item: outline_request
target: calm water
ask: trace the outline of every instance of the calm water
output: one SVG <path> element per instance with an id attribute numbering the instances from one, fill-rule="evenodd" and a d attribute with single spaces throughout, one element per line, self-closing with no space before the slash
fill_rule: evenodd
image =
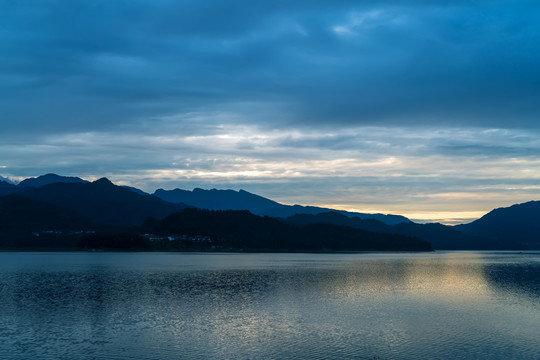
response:
<path id="1" fill-rule="evenodd" d="M 444 252 L 426 254 L 224 254 L 88 253 L 0 253 L 0 359 L 341 359 L 540 359 L 540 253 L 508 253 Z"/>

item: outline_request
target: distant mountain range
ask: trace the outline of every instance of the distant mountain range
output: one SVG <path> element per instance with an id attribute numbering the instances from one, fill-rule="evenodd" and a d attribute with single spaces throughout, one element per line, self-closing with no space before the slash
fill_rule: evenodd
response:
<path id="1" fill-rule="evenodd" d="M 519 243 L 525 248 L 540 249 L 540 201 L 532 201 L 513 205 L 509 207 L 495 209 L 477 220 L 468 224 L 457 225 L 454 228 L 459 231 L 466 234 L 488 238 L 498 242 L 504 242 L 511 240 Z"/>
<path id="2" fill-rule="evenodd" d="M 293 206 L 281 204 L 277 202 L 243 190 L 238 191 L 230 190 L 205 190 L 197 188 L 192 191 L 178 189 L 170 190 L 157 189 L 152 195 L 168 203 L 179 204 L 180 208 L 188 206 L 212 210 L 247 210 L 257 215 L 285 218 L 298 213 L 316 214 L 331 211 L 337 212 L 347 216 L 365 219 L 375 219 L 389 225 L 393 225 L 411 221 L 405 217 L 398 215 L 372 214 L 350 212 L 319 207 L 295 205 Z M 89 182 L 77 177 L 69 177 L 52 174 L 48 174 L 33 178 L 29 178 L 20 182 L 17 186 L 0 180 L 0 196 L 17 193 L 26 193 L 30 188 L 38 189 L 50 184 L 88 184 Z M 139 195 L 147 197 L 151 195 L 137 188 L 126 186 L 118 186 L 123 189 L 130 190 Z M 47 191 L 39 190 L 29 197 L 46 196 Z M 74 185 L 74 189 L 80 188 Z M 47 202 L 53 202 L 50 198 Z"/>
<path id="3" fill-rule="evenodd" d="M 191 191 L 177 189 L 168 191 L 161 189 L 155 191 L 152 195 L 136 188 L 116 185 L 105 178 L 90 182 L 77 177 L 66 177 L 48 173 L 42 176 L 23 180 L 17 185 L 0 179 L 0 246 L 8 241 L 12 246 L 33 232 L 58 229 L 77 229 L 90 230 L 114 227 L 118 229 L 129 227 L 136 233 L 141 230 L 142 224 L 149 219 L 157 221 L 170 217 L 186 208 L 196 208 L 216 211 L 233 210 L 229 217 L 230 221 L 238 221 L 235 217 L 249 219 L 254 225 L 260 221 L 233 211 L 246 210 L 258 218 L 270 217 L 279 218 L 280 230 L 288 227 L 313 229 L 321 226 L 328 238 L 332 238 L 330 230 L 345 236 L 363 236 L 365 241 L 372 233 L 395 235 L 410 239 L 414 238 L 429 242 L 437 249 L 540 249 L 540 202 L 535 201 L 494 210 L 483 217 L 469 224 L 454 226 L 447 226 L 439 224 L 417 224 L 400 215 L 368 214 L 356 213 L 316 207 L 295 205 L 285 205 L 246 191 L 195 189 Z M 305 234 L 314 233 L 307 230 L 294 236 L 305 239 Z M 329 244 L 318 241 L 321 248 L 333 248 Z M 199 217 L 216 218 L 204 213 L 197 213 Z"/>
<path id="4" fill-rule="evenodd" d="M 161 189 L 156 190 L 153 195 L 171 203 L 184 203 L 199 208 L 213 210 L 247 210 L 254 214 L 263 215 L 269 209 L 282 208 L 287 206 L 271 200 L 248 192 L 243 190 L 238 191 L 230 190 L 219 190 L 215 189 L 209 190 L 205 190 L 196 188 L 192 191 L 177 189 L 168 191 Z"/>
<path id="5" fill-rule="evenodd" d="M 232 210 L 219 210 L 215 211 L 190 208 L 170 215 L 162 220 L 147 220 L 143 226 L 144 231 L 160 235 L 173 234 L 200 235 L 207 236 L 218 245 L 225 244 L 234 248 L 256 250 L 287 251 L 299 251 L 303 250 L 318 251 L 327 251 L 408 250 L 424 251 L 432 249 L 431 244 L 416 237 L 393 234 L 377 233 L 349 227 L 325 223 L 319 223 L 302 226 L 296 226 L 274 218 L 257 216 L 248 211 Z"/>
<path id="6" fill-rule="evenodd" d="M 3 182 L 14 185 L 16 184 L 11 180 L 7 178 L 0 176 L 0 182 Z"/>
<path id="7" fill-rule="evenodd" d="M 71 210 L 50 204 L 39 202 L 16 195 L 9 195 L 5 196 L 0 196 L 0 247 L 9 248 L 25 247 L 29 246 L 46 248 L 51 246 L 58 247 L 70 246 L 57 237 L 50 239 L 37 238 L 33 235 L 43 232 L 48 232 L 90 230 L 96 229 L 96 224 L 92 221 L 77 213 Z"/>
<path id="8" fill-rule="evenodd" d="M 14 183 L 8 179 L 0 176 L 0 196 L 21 192 L 30 188 L 38 188 L 47 185 L 57 183 L 88 183 L 88 181 L 82 179 L 77 177 L 71 177 L 61 176 L 54 174 L 50 173 L 34 178 L 28 178 L 23 180 L 17 184 Z"/>
<path id="9" fill-rule="evenodd" d="M 50 173 L 34 178 L 28 178 L 21 181 L 18 185 L 19 188 L 38 188 L 47 185 L 57 183 L 88 183 L 88 181 L 82 179 L 77 177 L 71 177 L 61 176 L 54 174 Z"/>
<path id="10" fill-rule="evenodd" d="M 458 231 L 456 228 L 437 223 L 419 224 L 412 222 L 402 223 L 395 225 L 388 225 L 376 220 L 370 219 L 361 219 L 357 217 L 348 217 L 338 213 L 333 212 L 314 214 L 298 214 L 284 219 L 288 223 L 302 225 L 306 225 L 318 223 L 327 223 L 355 228 L 374 232 L 396 234 L 413 237 L 417 237 L 431 243 L 434 249 L 457 250 L 507 249 L 522 249 L 524 246 L 512 241 L 505 241 L 482 236 L 482 234 L 470 234 Z"/>
<path id="11" fill-rule="evenodd" d="M 197 188 L 192 191 L 177 189 L 168 191 L 161 189 L 156 190 L 153 195 L 172 203 L 181 203 L 200 208 L 214 210 L 247 210 L 256 215 L 284 218 L 298 214 L 317 214 L 331 211 L 337 213 L 350 217 L 357 217 L 363 219 L 373 219 L 389 225 L 410 222 L 406 217 L 398 215 L 372 214 L 351 212 L 311 206 L 289 205 L 285 205 L 249 192 L 242 190 L 238 191 L 230 190 L 205 190 Z"/>
<path id="12" fill-rule="evenodd" d="M 1 180 L 0 181 L 0 196 L 7 195 L 17 192 L 19 189 L 16 185 L 12 184 L 12 183 Z"/>
<path id="13" fill-rule="evenodd" d="M 168 203 L 156 197 L 142 195 L 128 189 L 115 185 L 106 178 L 102 178 L 93 182 L 50 183 L 46 185 L 18 192 L 17 195 L 28 199 L 61 207 L 74 211 L 98 224 L 116 226 L 122 226 L 139 225 L 148 217 L 162 218 L 187 206 L 178 204 Z"/>

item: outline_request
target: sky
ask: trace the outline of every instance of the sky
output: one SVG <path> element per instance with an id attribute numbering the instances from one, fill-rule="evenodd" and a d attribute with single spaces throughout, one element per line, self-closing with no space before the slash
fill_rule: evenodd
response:
<path id="1" fill-rule="evenodd" d="M 460 223 L 477 218 L 495 208 L 540 198 L 540 1 L 344 0 L 325 1 L 109 0 L 7 0 L 0 3 L 0 175 L 14 180 L 50 173 L 94 179 L 106 176 L 116 183 L 134 186 L 153 193 L 154 189 L 194 188 L 243 189 L 288 204 L 317 205 L 347 210 L 401 214 L 415 220 Z"/>

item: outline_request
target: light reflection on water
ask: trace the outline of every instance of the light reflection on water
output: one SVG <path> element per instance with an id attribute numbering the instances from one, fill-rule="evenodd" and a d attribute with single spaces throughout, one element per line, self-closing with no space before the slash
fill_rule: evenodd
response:
<path id="1" fill-rule="evenodd" d="M 442 252 L 425 254 L 246 254 L 44 253 L 0 253 L 0 359 L 270 359 L 350 359 L 540 359 L 540 253 Z"/>

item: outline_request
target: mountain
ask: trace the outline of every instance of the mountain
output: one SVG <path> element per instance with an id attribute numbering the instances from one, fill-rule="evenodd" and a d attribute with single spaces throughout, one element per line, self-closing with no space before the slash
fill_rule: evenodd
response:
<path id="1" fill-rule="evenodd" d="M 57 236 L 51 241 L 51 237 L 36 236 L 36 233 L 47 232 L 77 231 L 94 229 L 95 225 L 89 220 L 78 214 L 73 211 L 49 204 L 38 202 L 16 195 L 0 196 L 0 246 L 7 247 L 44 246 L 45 247 L 66 245 L 64 237 Z M 68 246 L 73 246 L 73 243 Z"/>
<path id="2" fill-rule="evenodd" d="M 393 234 L 398 234 L 413 237 L 417 237 L 432 244 L 433 248 L 437 250 L 456 250 L 513 249 L 523 249 L 520 245 L 510 241 L 504 242 L 478 236 L 462 233 L 451 227 L 436 223 L 426 224 L 418 224 L 411 222 L 394 225 L 388 225 L 374 219 L 362 219 L 358 217 L 348 217 L 342 214 L 331 212 L 313 215 L 309 214 L 298 214 L 285 219 L 286 222 L 299 225 L 305 225 L 319 223 L 325 223 L 356 228 L 374 232 Z"/>
<path id="3" fill-rule="evenodd" d="M 147 196 L 151 195 L 137 188 L 125 185 L 123 185 L 119 187 L 121 187 L 132 191 L 140 195 Z"/>
<path id="4" fill-rule="evenodd" d="M 256 251 L 348 251 L 381 250 L 427 251 L 431 250 L 430 244 L 417 238 L 394 234 L 384 234 L 330 224 L 319 223 L 300 226 L 289 224 L 275 218 L 257 216 L 245 210 L 241 211 L 212 211 L 191 208 L 172 214 L 161 220 L 148 219 L 141 229 L 148 233 L 165 235 L 176 234 L 206 236 L 210 237 L 215 244 L 226 248 Z"/>
<path id="5" fill-rule="evenodd" d="M 255 214 L 262 214 L 269 209 L 284 207 L 286 206 L 269 199 L 248 192 L 243 190 L 238 191 L 230 190 L 219 190 L 215 189 L 209 190 L 205 190 L 196 188 L 192 191 L 177 189 L 168 191 L 161 189 L 155 190 L 154 195 L 166 201 L 173 203 L 184 203 L 201 209 L 218 210 L 248 210 Z"/>
<path id="6" fill-rule="evenodd" d="M 217 210 L 247 210 L 257 215 L 264 215 L 274 217 L 284 218 L 299 214 L 316 214 L 328 212 L 333 212 L 352 217 L 358 217 L 364 219 L 375 219 L 389 225 L 394 225 L 405 222 L 411 221 L 405 217 L 397 215 L 371 214 L 357 213 L 318 207 L 294 205 L 285 205 L 252 193 L 242 190 L 238 191 L 230 190 L 205 190 L 197 188 L 192 191 L 177 189 L 168 191 L 161 189 L 156 190 L 153 195 L 172 203 L 182 203 L 202 209 Z"/>
<path id="7" fill-rule="evenodd" d="M 82 179 L 77 177 L 71 177 L 61 176 L 54 174 L 50 173 L 34 178 L 28 178 L 20 182 L 18 186 L 21 188 L 29 188 L 27 187 L 36 188 L 55 183 L 87 183 L 88 181 Z"/>
<path id="8" fill-rule="evenodd" d="M 71 177 L 61 176 L 54 174 L 50 173 L 34 178 L 27 178 L 22 181 L 17 185 L 7 179 L 0 177 L 0 196 L 11 194 L 26 190 L 30 188 L 38 188 L 47 185 L 55 183 L 87 183 L 88 181 L 81 179 L 77 177 Z"/>
<path id="9" fill-rule="evenodd" d="M 0 182 L 5 182 L 9 184 L 15 185 L 15 183 L 11 180 L 2 176 L 0 176 Z"/>
<path id="10" fill-rule="evenodd" d="M 94 224 L 89 220 L 78 214 L 73 211 L 53 205 L 35 201 L 16 195 L 0 196 L 0 229 L 3 231 L 17 229 L 24 229 L 30 231 L 35 231 L 55 229 L 61 230 L 72 229 L 83 229 L 94 227 Z"/>
<path id="11" fill-rule="evenodd" d="M 102 178 L 93 182 L 59 182 L 50 184 L 37 188 L 30 188 L 19 193 L 20 196 L 36 201 L 50 204 L 72 210 L 85 217 L 99 224 L 120 226 L 139 225 L 148 217 L 162 218 L 185 207 L 179 204 L 171 204 L 153 196 L 145 196 L 124 188 L 115 185 L 106 178 Z"/>
<path id="12" fill-rule="evenodd" d="M 270 209 L 264 212 L 264 215 L 275 217 L 285 218 L 299 214 L 305 214 L 314 215 L 331 212 L 349 217 L 359 218 L 365 220 L 376 220 L 388 225 L 393 225 L 410 222 L 410 220 L 405 217 L 400 215 L 384 214 L 375 214 L 351 212 L 340 210 L 310 206 L 293 205 L 293 206 L 282 205 L 282 207 Z"/>
<path id="13" fill-rule="evenodd" d="M 11 183 L 4 181 L 0 180 L 0 196 L 2 196 L 14 193 L 18 191 L 18 190 L 17 186 Z"/>
<path id="14" fill-rule="evenodd" d="M 510 239 L 503 241 L 498 241 L 480 236 L 461 233 L 452 227 L 437 223 L 419 224 L 411 222 L 409 223 L 404 223 L 394 226 L 396 233 L 412 236 L 417 236 L 424 240 L 432 242 L 434 249 L 441 250 L 521 250 L 523 247 Z"/>
<path id="15" fill-rule="evenodd" d="M 303 226 L 316 223 L 327 223 L 336 225 L 345 226 L 376 232 L 391 233 L 396 233 L 393 226 L 385 224 L 377 220 L 371 219 L 362 219 L 358 217 L 351 217 L 335 212 L 324 212 L 326 213 L 310 214 L 296 214 L 284 219 L 285 222 Z"/>
<path id="16" fill-rule="evenodd" d="M 532 201 L 513 205 L 509 207 L 495 209 L 485 215 L 481 218 L 470 223 L 454 226 L 455 229 L 466 234 L 488 238 L 499 242 L 511 240 L 518 243 L 524 247 L 530 249 L 540 249 L 540 201 Z"/>

